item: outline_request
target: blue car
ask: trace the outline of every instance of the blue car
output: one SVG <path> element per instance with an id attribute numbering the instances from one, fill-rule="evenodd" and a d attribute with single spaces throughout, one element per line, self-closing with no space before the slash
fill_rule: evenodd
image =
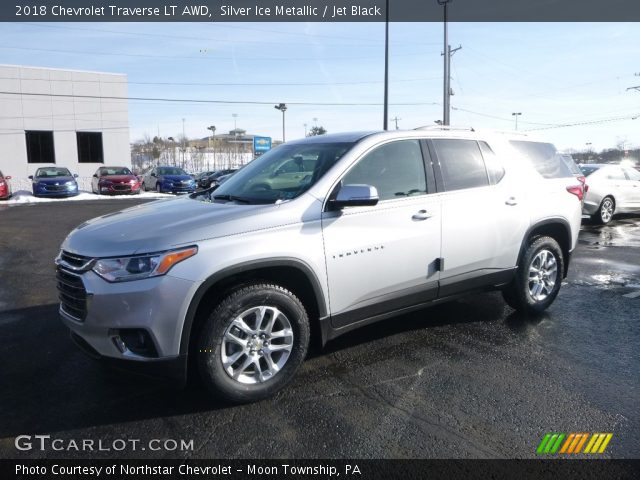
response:
<path id="1" fill-rule="evenodd" d="M 176 194 L 183 193 L 193 193 L 196 189 L 196 183 L 193 177 L 180 168 L 176 167 L 164 167 L 162 166 L 153 168 L 146 173 L 143 178 L 142 189 L 146 191 L 150 190 L 154 190 L 159 193 L 172 193 Z"/>
<path id="2" fill-rule="evenodd" d="M 79 175 L 73 174 L 66 168 L 58 167 L 43 167 L 38 169 L 34 175 L 29 177 L 32 181 L 32 187 L 33 195 L 37 197 L 68 197 L 78 195 L 78 185 L 76 179 Z"/>

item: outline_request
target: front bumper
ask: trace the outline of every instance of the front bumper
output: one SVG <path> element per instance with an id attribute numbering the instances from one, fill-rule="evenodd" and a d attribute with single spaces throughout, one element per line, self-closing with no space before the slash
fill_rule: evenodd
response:
<path id="1" fill-rule="evenodd" d="M 160 186 L 160 192 L 162 193 L 185 194 L 190 193 L 194 193 L 196 189 L 196 185 L 192 184 L 188 186 L 178 185 L 171 183 L 161 183 Z"/>
<path id="2" fill-rule="evenodd" d="M 52 187 L 38 186 L 33 186 L 33 195 L 37 197 L 66 197 L 77 196 L 79 193 L 77 186 L 71 187 L 65 187 L 65 189 L 53 189 Z"/>
<path id="3" fill-rule="evenodd" d="M 110 363 L 118 363 L 141 373 L 148 372 L 154 376 L 176 377 L 176 371 L 185 371 L 180 365 L 186 364 L 186 359 L 180 359 L 180 344 L 184 320 L 189 303 L 197 287 L 196 283 L 167 275 L 129 282 L 111 283 L 104 280 L 92 271 L 81 273 L 70 273 L 80 279 L 86 293 L 85 309 L 84 319 L 79 318 L 62 302 L 59 311 L 62 321 L 71 331 L 76 341 L 86 353 Z M 153 345 L 153 354 L 143 355 L 130 351 L 122 341 L 122 331 L 143 330 Z"/>
<path id="4" fill-rule="evenodd" d="M 112 184 L 110 185 L 99 185 L 99 190 L 101 194 L 106 195 L 125 195 L 136 194 L 140 193 L 140 184 Z"/>

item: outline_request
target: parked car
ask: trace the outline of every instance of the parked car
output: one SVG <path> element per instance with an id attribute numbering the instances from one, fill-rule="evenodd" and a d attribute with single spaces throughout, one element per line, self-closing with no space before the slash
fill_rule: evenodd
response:
<path id="1" fill-rule="evenodd" d="M 36 170 L 35 175 L 29 176 L 32 181 L 32 187 L 33 195 L 37 197 L 66 197 L 75 196 L 79 194 L 78 185 L 76 179 L 79 175 L 73 174 L 66 168 L 62 167 L 41 167 Z"/>
<path id="2" fill-rule="evenodd" d="M 160 373 L 184 385 L 189 364 L 212 394 L 239 403 L 269 397 L 289 383 L 306 356 L 312 331 L 323 344 L 355 328 L 473 292 L 499 289 L 510 306 L 525 314 L 540 314 L 555 300 L 567 271 L 580 229 L 582 189 L 552 145 L 516 135 L 443 127 L 413 130 L 322 135 L 288 142 L 252 161 L 217 188 L 167 202 L 147 204 L 86 222 L 67 236 L 56 259 L 61 317 L 79 346 L 93 356 Z M 273 182 L 270 189 L 253 189 L 255 183 L 293 161 L 300 175 L 285 182 Z"/>
<path id="3" fill-rule="evenodd" d="M 92 181 L 92 192 L 98 194 L 139 194 L 141 190 L 138 178 L 126 167 L 100 167 L 93 176 Z"/>
<path id="4" fill-rule="evenodd" d="M 4 200 L 10 198 L 12 194 L 10 182 L 11 176 L 4 176 L 0 170 L 0 199 Z"/>
<path id="5" fill-rule="evenodd" d="M 589 186 L 584 202 L 583 213 L 591 216 L 592 220 L 601 224 L 608 224 L 616 213 L 627 213 L 640 212 L 640 173 L 633 168 L 610 164 L 583 164 L 579 166 L 586 177 Z"/>
<path id="6" fill-rule="evenodd" d="M 218 184 L 218 178 L 224 175 L 230 174 L 236 171 L 238 169 L 223 169 L 212 172 L 208 175 L 202 177 L 199 181 L 199 186 L 202 188 L 209 188 Z"/>
<path id="7" fill-rule="evenodd" d="M 181 168 L 164 166 L 161 166 L 153 168 L 146 173 L 143 178 L 142 188 L 146 191 L 150 190 L 154 190 L 160 193 L 172 193 L 176 194 L 185 193 L 193 193 L 196 188 L 195 180 Z"/>
<path id="8" fill-rule="evenodd" d="M 216 183 L 218 186 L 222 184 L 230 178 L 235 172 L 224 175 L 220 175 L 222 176 L 218 177 Z"/>

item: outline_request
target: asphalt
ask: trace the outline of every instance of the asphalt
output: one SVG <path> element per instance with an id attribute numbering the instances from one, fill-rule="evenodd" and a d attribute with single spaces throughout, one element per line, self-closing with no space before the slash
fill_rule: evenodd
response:
<path id="1" fill-rule="evenodd" d="M 113 458 L 534 458 L 536 448 L 546 432 L 613 432 L 605 457 L 640 458 L 640 383 L 639 328 L 640 286 L 640 218 L 629 216 L 602 227 L 585 223 L 569 274 L 555 303 L 542 318 L 522 319 L 504 304 L 499 293 L 477 295 L 357 330 L 332 342 L 306 360 L 292 385 L 272 399 L 251 405 L 231 406 L 208 398 L 197 384 L 180 391 L 104 368 L 78 351 L 58 318 L 53 263 L 59 244 L 71 229 L 84 220 L 140 202 L 108 200 L 0 208 L 0 458 Z M 195 441 L 192 451 L 57 452 L 52 450 L 22 452 L 13 447 L 16 435 L 47 434 L 64 440 L 93 439 L 169 439 Z"/>

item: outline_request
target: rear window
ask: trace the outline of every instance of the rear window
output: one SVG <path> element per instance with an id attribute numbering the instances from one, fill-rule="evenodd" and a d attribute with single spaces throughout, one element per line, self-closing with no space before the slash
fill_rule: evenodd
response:
<path id="1" fill-rule="evenodd" d="M 549 179 L 556 178 L 571 177 L 573 174 L 562 157 L 557 151 L 554 145 L 547 143 L 543 143 L 511 140 L 510 143 L 523 157 L 527 159 L 532 166 L 545 178 Z"/>
<path id="2" fill-rule="evenodd" d="M 582 171 L 583 175 L 587 177 L 598 170 L 601 167 L 595 166 L 582 165 L 581 167 L 580 165 L 580 170 Z"/>

